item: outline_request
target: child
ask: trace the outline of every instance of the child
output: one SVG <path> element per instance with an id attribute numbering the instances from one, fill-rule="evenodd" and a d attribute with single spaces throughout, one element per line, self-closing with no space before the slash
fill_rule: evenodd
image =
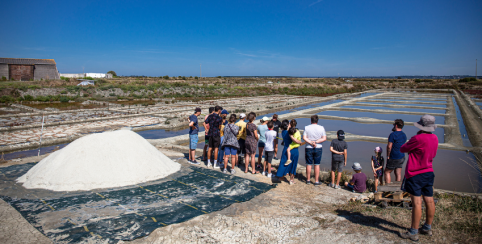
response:
<path id="1" fill-rule="evenodd" d="M 340 189 L 339 183 L 342 175 L 343 167 L 346 166 L 347 160 L 347 144 L 344 140 L 345 138 L 345 134 L 343 130 L 337 130 L 337 139 L 333 139 L 330 146 L 330 151 L 332 152 L 331 175 L 331 182 L 328 186 L 333 187 L 336 189 Z M 337 174 L 338 178 L 336 179 L 335 172 L 339 172 Z M 337 183 L 335 185 L 335 178 Z"/>
<path id="2" fill-rule="evenodd" d="M 366 189 L 366 184 L 367 178 L 365 174 L 361 172 L 362 168 L 359 163 L 355 162 L 352 167 L 352 168 L 355 172 L 355 173 L 350 181 L 351 182 L 345 182 L 345 187 L 346 187 L 354 192 L 363 193 Z"/>
<path id="3" fill-rule="evenodd" d="M 292 142 L 287 149 L 287 157 L 288 159 L 286 163 L 285 162 L 285 166 L 289 165 L 292 161 L 291 158 L 291 154 L 290 152 L 291 150 L 300 146 L 301 145 L 294 142 Z M 291 127 L 288 131 L 288 134 L 293 137 L 297 130 L 295 127 Z"/>
<path id="4" fill-rule="evenodd" d="M 382 152 L 382 148 L 378 147 L 376 147 L 374 151 L 375 151 L 375 156 L 372 156 L 371 162 L 372 168 L 374 174 L 375 180 L 375 189 L 374 194 L 375 192 L 376 194 L 379 181 L 380 181 L 381 184 L 383 181 L 383 171 L 384 159 L 382 155 L 381 157 Z"/>
<path id="5" fill-rule="evenodd" d="M 268 129 L 265 133 L 265 139 L 266 141 L 264 150 L 265 156 L 265 161 L 263 164 L 263 175 L 265 175 L 270 178 L 271 178 L 272 174 L 271 173 L 271 163 L 274 156 L 274 141 L 277 135 L 277 132 L 273 130 L 274 126 L 274 122 L 270 120 L 267 124 Z M 267 174 L 266 171 L 266 166 L 267 168 Z"/>

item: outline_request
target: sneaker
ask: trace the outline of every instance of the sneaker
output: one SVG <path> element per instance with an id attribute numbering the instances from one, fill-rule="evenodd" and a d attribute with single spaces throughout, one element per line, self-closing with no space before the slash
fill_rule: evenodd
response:
<path id="1" fill-rule="evenodd" d="M 224 168 L 223 173 L 227 173 L 227 169 L 225 169 Z"/>
<path id="2" fill-rule="evenodd" d="M 268 178 L 271 178 L 272 176 L 271 172 L 270 174 L 269 172 L 267 175 Z"/>
<path id="3" fill-rule="evenodd" d="M 336 186 L 333 188 L 337 189 L 341 189 L 342 188 L 338 185 L 334 185 Z"/>
<path id="4" fill-rule="evenodd" d="M 316 186 L 320 186 L 322 184 L 319 182 L 315 182 L 314 185 Z"/>
<path id="5" fill-rule="evenodd" d="M 285 166 L 287 166 L 293 161 L 291 160 L 287 160 L 287 163 L 286 161 Z"/>
<path id="6" fill-rule="evenodd" d="M 313 183 L 311 181 L 307 181 L 306 184 L 309 185 Z"/>
<path id="7" fill-rule="evenodd" d="M 222 169 L 224 167 L 224 163 L 220 163 L 219 165 Z"/>
<path id="8" fill-rule="evenodd" d="M 335 187 L 336 186 L 332 183 L 331 183 L 327 186 L 331 187 Z"/>
<path id="9" fill-rule="evenodd" d="M 200 163 L 195 160 L 191 161 L 189 161 L 189 163 L 195 165 L 199 165 Z"/>
<path id="10" fill-rule="evenodd" d="M 212 167 L 212 165 L 213 164 L 209 163 L 208 162 L 207 167 Z"/>
<path id="11" fill-rule="evenodd" d="M 276 156 L 272 159 L 277 160 L 278 160 L 278 158 Z"/>
<path id="12" fill-rule="evenodd" d="M 265 176 L 268 174 L 266 172 L 262 172 L 262 175 Z"/>
<path id="13" fill-rule="evenodd" d="M 433 234 L 431 229 L 429 229 L 419 228 L 419 233 L 425 235 L 432 236 L 432 234 Z"/>
<path id="14" fill-rule="evenodd" d="M 418 234 L 411 234 L 411 233 L 407 231 L 408 232 L 403 233 L 399 233 L 401 238 L 405 239 L 409 239 L 413 241 L 419 241 L 419 237 Z"/>
<path id="15" fill-rule="evenodd" d="M 214 168 L 220 168 L 220 167 L 219 163 L 215 163 L 214 166 Z"/>
<path id="16" fill-rule="evenodd" d="M 235 174 L 236 171 L 233 169 L 231 169 L 231 174 Z"/>

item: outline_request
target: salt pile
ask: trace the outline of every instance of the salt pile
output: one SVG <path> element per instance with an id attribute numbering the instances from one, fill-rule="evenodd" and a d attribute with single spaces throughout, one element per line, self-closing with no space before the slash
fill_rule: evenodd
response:
<path id="1" fill-rule="evenodd" d="M 56 191 L 66 191 L 89 190 L 97 188 L 108 188 L 126 186 L 163 178 L 181 169 L 180 164 L 171 160 L 138 134 L 128 130 L 115 131 L 89 135 L 76 140 L 64 148 L 55 152 L 42 160 L 25 174 L 17 179 L 26 188 L 41 188 Z"/>

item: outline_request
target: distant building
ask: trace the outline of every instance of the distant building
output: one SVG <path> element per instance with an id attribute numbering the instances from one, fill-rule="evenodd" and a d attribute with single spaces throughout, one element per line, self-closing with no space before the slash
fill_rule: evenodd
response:
<path id="1" fill-rule="evenodd" d="M 54 79 L 60 79 L 60 77 L 54 59 L 37 59 L 15 58 L 0 58 L 0 78 L 5 77 L 8 79 L 27 81 L 29 80 Z"/>
<path id="2" fill-rule="evenodd" d="M 112 78 L 112 74 L 98 73 L 77 73 L 79 74 L 71 73 L 61 73 L 60 76 L 70 78 L 82 78 L 86 77 L 99 78 Z"/>

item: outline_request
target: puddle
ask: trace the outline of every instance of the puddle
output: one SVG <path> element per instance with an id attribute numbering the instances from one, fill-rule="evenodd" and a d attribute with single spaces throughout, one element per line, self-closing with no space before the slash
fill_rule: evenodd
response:
<path id="1" fill-rule="evenodd" d="M 347 108 L 364 109 L 368 109 L 372 110 L 376 109 L 385 110 L 402 111 L 413 112 L 432 113 L 434 113 L 445 114 L 445 110 L 439 109 L 428 109 L 408 108 L 393 108 L 389 107 L 369 106 L 362 106 L 346 105 L 348 106 L 343 106 L 340 108 Z"/>
<path id="2" fill-rule="evenodd" d="M 421 116 L 421 115 L 396 114 L 382 114 L 371 112 L 362 112 L 342 111 L 324 111 L 320 113 L 317 114 L 320 115 L 325 115 L 343 117 L 357 118 L 361 117 L 365 117 L 378 119 L 385 120 L 390 120 L 392 121 L 396 119 L 401 119 L 405 121 L 406 122 L 416 122 L 420 120 Z M 442 116 L 434 116 L 436 119 L 436 124 L 445 124 L 445 118 Z"/>
<path id="3" fill-rule="evenodd" d="M 412 104 L 406 103 L 402 104 L 398 103 L 391 103 L 373 102 L 356 102 L 356 104 L 364 105 L 365 104 L 369 104 L 386 105 L 403 105 L 410 106 L 433 107 L 445 108 L 447 107 L 446 105 L 438 104 L 434 105 L 436 104 Z"/>
<path id="4" fill-rule="evenodd" d="M 36 156 L 38 155 L 39 148 L 30 150 L 24 151 L 22 151 L 5 154 L 4 157 L 5 160 L 9 160 L 18 158 L 22 158 Z M 64 147 L 69 144 L 58 144 L 60 145 L 56 145 L 45 147 L 41 147 L 40 150 L 40 155 L 42 155 L 47 154 L 60 149 Z"/>
<path id="5" fill-rule="evenodd" d="M 364 97 L 376 95 L 381 93 L 364 93 L 358 96 L 360 97 Z"/>
<path id="6" fill-rule="evenodd" d="M 468 154 L 462 151 L 443 150 L 439 149 L 433 163 L 435 174 L 435 188 L 465 192 L 476 192 L 478 193 L 482 191 L 482 178 L 479 170 L 477 167 L 474 156 L 470 153 Z M 381 143 L 375 143 L 359 141 L 348 142 L 348 158 L 347 166 L 343 169 L 352 173 L 353 171 L 351 168 L 354 162 L 359 162 L 363 168 L 362 170 L 368 177 L 373 179 L 373 173 L 371 167 L 371 163 L 370 159 L 373 154 L 373 150 L 377 145 L 385 149 L 387 144 Z M 329 150 L 330 142 L 323 142 L 323 152 L 321 164 L 320 163 L 321 170 L 331 171 L 331 153 Z M 305 165 L 305 146 L 301 146 L 299 150 L 300 159 L 298 164 Z M 406 160 L 402 172 L 402 176 L 405 172 Z M 281 152 L 278 152 L 278 157 L 281 157 Z M 392 179 L 395 177 L 392 173 Z"/>
<path id="7" fill-rule="evenodd" d="M 452 100 L 456 111 L 456 115 L 458 122 L 459 129 L 461 134 L 462 141 L 464 146 L 468 147 L 472 147 L 472 145 L 469 139 L 468 134 L 465 127 L 464 121 L 461 114 L 460 109 L 455 99 L 455 97 L 452 97 Z"/>
<path id="8" fill-rule="evenodd" d="M 410 103 L 417 102 L 425 102 L 438 103 L 445 104 L 447 103 L 445 99 L 443 100 L 425 100 L 417 98 L 417 100 L 412 100 L 406 99 L 402 100 L 400 99 L 386 98 L 382 99 L 378 98 L 373 98 L 375 99 L 370 99 L 370 100 L 383 102 L 387 102 L 394 101 Z"/>
<path id="9" fill-rule="evenodd" d="M 393 126 L 389 124 L 366 124 L 349 121 L 341 120 L 328 120 L 320 119 L 318 124 L 324 126 L 326 131 L 334 131 L 343 130 L 348 133 L 359 135 L 371 136 L 380 137 L 385 137 L 388 141 L 388 137 L 392 131 Z M 406 125 L 408 126 L 404 126 L 403 131 L 407 136 L 407 140 L 408 139 L 415 135 L 420 130 L 414 126 L 410 126 Z M 311 124 L 311 120 L 308 118 L 297 118 L 296 120 L 298 124 L 298 129 L 304 129 L 304 127 Z M 439 139 L 440 144 L 444 142 L 444 128 L 437 128 L 434 133 Z"/>

